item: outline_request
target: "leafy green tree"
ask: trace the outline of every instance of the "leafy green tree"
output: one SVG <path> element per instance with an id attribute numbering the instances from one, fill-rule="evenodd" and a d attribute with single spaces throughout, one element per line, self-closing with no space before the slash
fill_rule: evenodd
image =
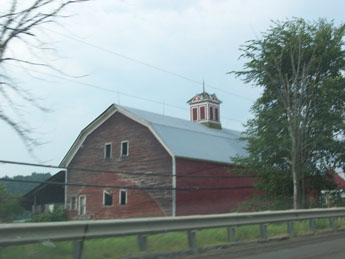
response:
<path id="1" fill-rule="evenodd" d="M 243 78 L 244 82 L 253 84 L 263 88 L 261 96 L 251 108 L 255 118 L 248 121 L 245 138 L 248 142 L 249 157 L 237 159 L 241 164 L 258 172 L 260 176 L 259 186 L 261 184 L 267 195 L 277 195 L 283 197 L 290 197 L 293 192 L 293 204 L 296 209 L 304 207 L 306 188 L 310 191 L 313 187 L 322 188 L 331 183 L 324 177 L 330 167 L 342 166 L 344 162 L 344 150 L 343 145 L 345 113 L 345 81 L 344 77 L 345 61 L 344 41 L 345 25 L 336 26 L 333 22 L 329 22 L 323 19 L 311 22 L 296 18 L 282 22 L 275 22 L 266 32 L 262 34 L 262 38 L 249 41 L 241 48 L 242 52 L 241 57 L 246 59 L 243 71 L 231 72 Z"/>
<path id="2" fill-rule="evenodd" d="M 40 184 L 34 183 L 18 182 L 2 181 L 6 188 L 6 191 L 12 194 L 14 194 L 18 192 L 23 195 L 30 191 L 34 188 Z M 50 173 L 35 173 L 35 172 L 30 175 L 23 176 L 25 175 L 19 175 L 12 177 L 5 176 L 4 179 L 23 180 L 27 180 L 40 181 L 44 182 L 45 181 L 52 176 Z"/>
<path id="3" fill-rule="evenodd" d="M 19 197 L 16 195 L 10 194 L 6 192 L 5 187 L 5 186 L 0 184 L 0 222 L 3 221 L 7 221 L 13 219 L 16 215 L 20 214 L 23 210 L 20 205 L 19 202 Z"/>

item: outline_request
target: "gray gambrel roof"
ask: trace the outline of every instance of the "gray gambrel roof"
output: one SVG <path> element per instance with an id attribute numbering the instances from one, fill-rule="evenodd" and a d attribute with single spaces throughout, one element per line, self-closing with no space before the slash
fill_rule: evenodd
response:
<path id="1" fill-rule="evenodd" d="M 103 113 L 82 131 L 61 163 L 61 166 L 67 166 L 87 136 L 107 119 L 117 111 L 149 128 L 151 131 L 172 156 L 230 164 L 232 162 L 231 158 L 237 155 L 246 155 L 245 145 L 244 141 L 239 140 L 241 132 L 228 129 L 215 129 L 209 128 L 201 124 L 181 119 L 123 106 L 113 104 Z"/>

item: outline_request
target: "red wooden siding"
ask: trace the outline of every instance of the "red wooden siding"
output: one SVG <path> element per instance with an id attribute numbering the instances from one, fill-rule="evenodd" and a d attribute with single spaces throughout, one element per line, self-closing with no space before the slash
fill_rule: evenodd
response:
<path id="1" fill-rule="evenodd" d="M 84 187 L 77 190 L 79 196 L 84 195 L 86 196 L 86 205 L 87 217 L 91 219 L 101 219 L 122 218 L 156 216 L 165 216 L 158 204 L 147 191 L 138 189 L 131 189 L 121 188 L 127 190 L 127 205 L 119 205 L 119 193 L 121 189 L 107 188 Z M 136 184 L 129 179 L 125 180 L 122 176 L 107 173 L 103 173 L 88 177 L 86 182 L 89 184 L 132 186 Z M 113 202 L 111 206 L 105 206 L 103 200 L 103 194 L 104 190 L 109 190 L 111 193 Z M 78 210 L 73 211 L 68 211 L 68 216 L 71 218 L 78 218 Z M 77 198 L 77 202 L 79 202 L 78 196 Z"/>
<path id="2" fill-rule="evenodd" d="M 68 183 L 96 183 L 100 185 L 121 185 L 125 183 L 129 183 L 139 186 L 162 186 L 171 187 L 172 181 L 171 177 L 143 176 L 128 176 L 121 174 L 114 176 L 102 176 L 102 170 L 134 172 L 141 172 L 147 174 L 156 173 L 171 174 L 172 166 L 172 161 L 171 157 L 150 131 L 149 129 L 121 114 L 117 112 L 88 136 L 68 166 L 72 168 L 81 168 L 96 169 L 100 171 L 99 173 L 80 171 L 68 171 Z M 103 189 L 89 189 L 77 187 L 68 187 L 67 198 L 83 194 L 87 194 L 87 210 L 91 218 L 112 218 L 121 217 L 127 214 L 120 211 L 128 211 L 127 217 L 138 216 L 155 216 L 159 215 L 172 216 L 172 191 L 168 190 L 164 191 L 160 190 L 141 190 L 136 191 L 128 190 L 128 200 L 127 209 L 121 208 L 121 210 L 117 208 L 111 209 L 107 208 L 103 208 Z M 121 141 L 129 141 L 129 156 L 121 156 Z M 112 143 L 112 156 L 108 159 L 104 159 L 104 147 L 105 143 Z M 71 217 L 76 216 L 74 212 L 70 212 Z M 115 195 L 112 200 L 116 203 L 116 199 Z"/>
<path id="3" fill-rule="evenodd" d="M 206 214 L 227 213 L 232 211 L 237 208 L 238 204 L 243 201 L 249 200 L 253 195 L 255 191 L 253 187 L 246 189 L 221 190 L 199 191 L 188 191 L 176 190 L 176 216 L 199 214 Z M 201 175 L 224 176 L 236 176 L 230 172 L 233 168 L 231 166 L 207 162 L 176 158 L 176 175 Z M 253 186 L 254 182 L 253 178 L 191 178 L 177 177 L 177 187 L 195 187 L 208 188 L 213 187 L 217 188 L 226 187 Z"/>

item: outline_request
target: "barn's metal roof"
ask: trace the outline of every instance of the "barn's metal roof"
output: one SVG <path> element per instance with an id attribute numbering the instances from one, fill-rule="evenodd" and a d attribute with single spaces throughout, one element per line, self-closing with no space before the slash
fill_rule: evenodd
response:
<path id="1" fill-rule="evenodd" d="M 67 167 L 82 144 L 87 137 L 91 133 L 113 115 L 117 112 L 121 113 L 130 118 L 147 127 L 156 136 L 158 140 L 165 148 L 169 154 L 176 157 L 180 157 L 194 159 L 224 163 L 232 163 L 232 157 L 239 155 L 247 155 L 245 148 L 246 142 L 240 139 L 241 132 L 228 129 L 213 129 L 197 123 L 173 117 L 158 114 L 133 108 L 121 106 L 116 104 L 113 104 L 85 128 L 81 132 L 61 162 L 59 166 Z"/>
<path id="2" fill-rule="evenodd" d="M 152 130 L 156 133 L 165 145 L 175 156 L 196 159 L 219 162 L 222 163 L 230 163 L 232 162 L 231 158 L 237 155 L 247 155 L 245 148 L 246 142 L 239 139 L 242 132 L 228 129 L 215 129 L 209 128 L 201 124 L 173 117 L 158 114 L 133 108 L 116 105 L 114 105 L 120 108 L 119 111 L 123 109 L 136 117 L 146 121 L 150 125 Z"/>

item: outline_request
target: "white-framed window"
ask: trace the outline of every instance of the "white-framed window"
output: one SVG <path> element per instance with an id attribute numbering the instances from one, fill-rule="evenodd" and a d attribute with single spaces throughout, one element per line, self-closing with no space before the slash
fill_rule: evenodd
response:
<path id="1" fill-rule="evenodd" d="M 120 152 L 121 157 L 125 157 L 129 155 L 129 141 L 125 140 L 127 141 L 122 141 L 121 144 L 121 154 Z"/>
<path id="2" fill-rule="evenodd" d="M 110 159 L 112 156 L 112 144 L 110 143 L 105 143 L 104 148 L 104 158 L 106 159 Z"/>
<path id="3" fill-rule="evenodd" d="M 192 121 L 197 121 L 198 119 L 198 109 L 195 107 L 193 107 L 192 110 Z"/>
<path id="4" fill-rule="evenodd" d="M 111 191 L 109 190 L 104 190 L 103 193 L 103 205 L 106 206 L 112 206 L 113 204 L 113 195 Z"/>
<path id="5" fill-rule="evenodd" d="M 200 120 L 205 120 L 206 116 L 205 110 L 205 106 L 201 106 L 200 109 L 200 113 L 199 111 L 200 116 Z"/>
<path id="6" fill-rule="evenodd" d="M 86 215 L 86 196 L 84 195 L 80 195 L 79 198 L 79 215 Z"/>
<path id="7" fill-rule="evenodd" d="M 77 197 L 75 196 L 71 196 L 70 199 L 70 210 L 76 210 L 77 208 Z"/>
<path id="8" fill-rule="evenodd" d="M 126 205 L 127 203 L 127 190 L 123 189 L 122 188 L 119 192 L 119 204 L 122 205 Z"/>
<path id="9" fill-rule="evenodd" d="M 215 121 L 219 121 L 219 113 L 218 108 L 214 108 L 215 112 Z"/>

